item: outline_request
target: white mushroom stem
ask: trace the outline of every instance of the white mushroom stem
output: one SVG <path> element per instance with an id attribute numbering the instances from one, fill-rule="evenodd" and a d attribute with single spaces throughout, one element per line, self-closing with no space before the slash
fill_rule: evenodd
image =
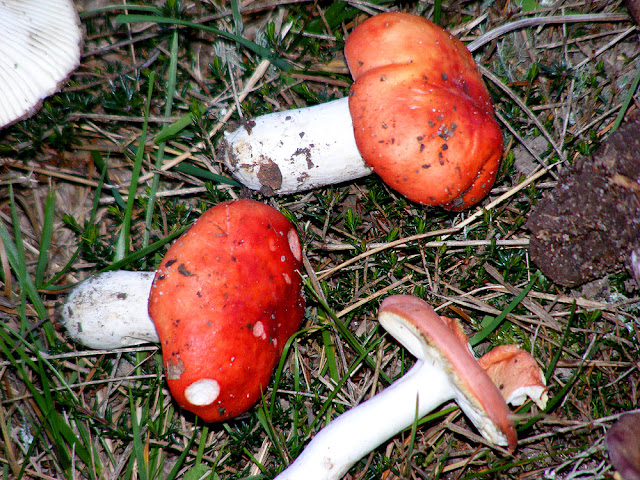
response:
<path id="1" fill-rule="evenodd" d="M 72 339 L 90 348 L 99 349 L 109 349 L 126 347 L 147 343 L 158 343 L 159 339 L 154 325 L 148 314 L 148 299 L 155 272 L 110 271 L 92 276 L 77 286 L 71 293 L 60 311 L 62 322 Z"/>
<path id="2" fill-rule="evenodd" d="M 270 114 L 256 118 L 232 132 L 225 134 L 223 144 L 225 153 L 224 160 L 226 166 L 236 179 L 249 188 L 267 195 L 292 193 L 352 180 L 369 175 L 372 171 L 362 158 L 355 143 L 351 117 L 348 106 L 348 98 L 341 99 L 310 107 Z"/>
<path id="3" fill-rule="evenodd" d="M 290 466 L 278 476 L 275 480 L 340 480 L 355 463 L 371 451 L 445 402 L 457 397 L 458 393 L 441 366 L 437 365 L 430 359 L 425 361 L 418 360 L 409 372 L 390 386 L 367 401 L 351 409 L 331 422 L 319 432 Z M 493 442 L 498 444 L 498 439 L 494 437 Z"/>
<path id="4" fill-rule="evenodd" d="M 342 478 L 357 461 L 384 442 L 445 402 L 454 399 L 484 437 L 491 443 L 515 448 L 515 429 L 504 413 L 508 411 L 499 393 L 488 377 L 480 380 L 477 385 L 468 386 L 484 373 L 476 363 L 477 371 L 471 368 L 470 378 L 464 378 L 467 372 L 458 372 L 459 365 L 450 363 L 451 352 L 457 358 L 461 351 L 465 357 L 460 363 L 476 362 L 451 331 L 445 332 L 446 340 L 437 331 L 430 339 L 423 334 L 427 330 L 422 326 L 411 324 L 409 318 L 394 312 L 384 311 L 385 305 L 383 301 L 379 318 L 381 324 L 418 359 L 416 363 L 406 375 L 369 400 L 348 411 L 330 423 L 318 433 L 293 463 L 275 479 L 278 480 L 337 480 Z M 403 296 L 399 301 L 413 303 L 422 302 L 413 297 Z M 441 322 L 433 310 L 428 307 L 431 321 Z M 502 427 L 497 424 L 504 420 Z"/>

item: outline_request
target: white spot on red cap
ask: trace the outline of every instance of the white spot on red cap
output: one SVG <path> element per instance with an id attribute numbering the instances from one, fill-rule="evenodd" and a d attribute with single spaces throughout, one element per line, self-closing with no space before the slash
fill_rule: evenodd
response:
<path id="1" fill-rule="evenodd" d="M 185 397 L 192 405 L 199 406 L 205 406 L 214 402 L 218 397 L 220 393 L 220 385 L 215 379 L 201 379 L 189 385 L 185 390 Z"/>
<path id="2" fill-rule="evenodd" d="M 302 254 L 300 242 L 297 234 L 295 230 L 292 229 L 287 232 L 287 237 L 290 249 L 297 261 L 302 261 Z"/>
<path id="3" fill-rule="evenodd" d="M 258 338 L 265 340 L 267 337 L 264 325 L 261 321 L 258 321 L 253 327 L 253 335 Z"/>

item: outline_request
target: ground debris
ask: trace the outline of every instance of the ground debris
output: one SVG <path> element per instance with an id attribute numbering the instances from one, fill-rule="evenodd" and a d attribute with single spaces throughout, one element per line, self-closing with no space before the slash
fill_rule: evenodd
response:
<path id="1" fill-rule="evenodd" d="M 593 158 L 583 158 L 563 171 L 556 187 L 539 201 L 530 214 L 526 226 L 531 232 L 529 251 L 531 258 L 547 277 L 564 286 L 575 286 L 600 277 L 629 265 L 631 252 L 640 247 L 640 137 L 637 133 L 640 129 L 640 115 L 635 115 L 608 138 Z"/>

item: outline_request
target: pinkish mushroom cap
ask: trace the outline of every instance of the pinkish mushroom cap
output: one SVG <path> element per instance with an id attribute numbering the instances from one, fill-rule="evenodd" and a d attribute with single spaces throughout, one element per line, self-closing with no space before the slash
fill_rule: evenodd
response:
<path id="1" fill-rule="evenodd" d="M 606 436 L 606 442 L 611 462 L 616 470 L 619 477 L 623 480 L 640 480 L 640 412 L 633 412 L 622 415 L 608 430 Z"/>
<path id="2" fill-rule="evenodd" d="M 516 450 L 517 436 L 510 412 L 502 396 L 494 383 L 461 340 L 459 333 L 451 329 L 439 315 L 425 302 L 417 297 L 404 295 L 395 295 L 386 298 L 381 305 L 379 315 L 380 324 L 388 331 L 416 357 L 422 359 L 431 359 L 440 363 L 449 374 L 451 381 L 459 392 L 456 401 L 485 437 L 494 439 L 499 438 L 507 445 L 510 451 Z"/>
<path id="3" fill-rule="evenodd" d="M 480 358 L 478 362 L 497 386 L 507 402 L 513 405 L 522 405 L 529 396 L 542 410 L 546 407 L 548 396 L 545 377 L 533 358 L 525 351 L 515 345 L 501 345 L 494 348 Z"/>

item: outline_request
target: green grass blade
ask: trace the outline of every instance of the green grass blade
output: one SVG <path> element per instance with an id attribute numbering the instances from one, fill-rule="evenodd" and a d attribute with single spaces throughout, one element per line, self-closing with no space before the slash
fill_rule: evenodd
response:
<path id="1" fill-rule="evenodd" d="M 155 242 L 148 246 L 130 254 L 118 261 L 114 262 L 110 265 L 102 269 L 98 273 L 121 269 L 128 265 L 145 256 L 156 251 L 163 246 L 170 242 L 184 232 L 189 226 L 184 226 L 166 237 Z"/>
<path id="2" fill-rule="evenodd" d="M 234 21 L 235 33 L 236 35 L 241 36 L 243 31 L 243 23 L 241 11 L 241 3 L 237 0 L 230 0 L 230 2 L 232 13 L 233 23 Z"/>
<path id="3" fill-rule="evenodd" d="M 624 119 L 625 116 L 637 90 L 640 83 L 640 68 L 638 68 L 636 72 L 635 78 L 633 80 L 625 98 L 621 106 L 620 110 L 611 130 L 610 130 L 609 134 L 613 133 L 620 125 Z"/>
<path id="4" fill-rule="evenodd" d="M 92 16 L 98 13 L 104 13 L 124 11 L 130 12 L 131 11 L 136 11 L 147 12 L 151 14 L 160 14 L 161 12 L 157 7 L 153 6 L 149 6 L 130 4 L 125 5 L 109 5 L 101 7 L 93 8 L 90 10 L 83 12 L 79 12 L 79 16 L 81 19 L 87 17 Z"/>
<path id="5" fill-rule="evenodd" d="M 170 60 L 167 74 L 164 116 L 170 117 L 173 107 L 173 102 L 175 94 L 177 70 L 179 38 L 177 29 L 172 36 L 170 50 Z M 151 227 L 155 205 L 156 194 L 159 186 L 160 178 L 159 174 L 155 172 L 149 191 L 149 197 L 146 208 L 145 217 L 145 223 L 146 227 L 143 236 L 142 247 L 148 246 Z M 166 146 L 165 142 L 158 143 L 158 150 L 156 156 L 155 167 L 158 171 L 162 167 L 164 160 L 164 153 Z"/>
<path id="6" fill-rule="evenodd" d="M 237 187 L 243 187 L 240 183 L 228 177 L 216 174 L 204 169 L 195 166 L 191 164 L 184 163 L 180 163 L 173 168 L 178 171 L 199 178 L 217 183 L 225 184 Z"/>
<path id="7" fill-rule="evenodd" d="M 368 356 L 370 352 L 374 350 L 381 341 L 383 337 L 379 337 L 361 354 L 354 360 L 348 370 L 336 384 L 327 397 L 327 399 L 323 404 L 320 410 L 315 417 L 308 429 L 308 432 L 313 432 L 316 423 L 323 418 L 329 407 L 332 405 L 333 401 L 340 391 L 342 387 L 350 377 L 353 372 Z"/>
<path id="8" fill-rule="evenodd" d="M 55 195 L 52 191 L 47 194 L 44 211 L 44 216 L 39 248 L 39 252 L 34 281 L 35 285 L 38 286 L 42 285 L 44 281 L 44 275 L 50 258 L 49 254 L 53 232 L 54 215 L 55 205 Z"/>
<path id="9" fill-rule="evenodd" d="M 344 324 L 335 314 L 326 302 L 318 295 L 308 279 L 305 282 L 307 290 L 311 295 L 322 307 L 325 312 L 331 319 L 333 324 L 343 338 L 360 356 L 368 351 L 349 329 Z M 368 356 L 365 356 L 365 362 L 370 368 L 375 369 L 376 367 L 376 362 Z M 391 384 L 391 380 L 384 372 L 380 372 L 380 376 L 387 384 Z"/>
<path id="10" fill-rule="evenodd" d="M 276 450 L 278 456 L 284 460 L 288 458 L 285 452 L 285 448 L 279 434 L 274 427 L 271 420 L 273 417 L 268 415 L 265 406 L 264 397 L 262 403 L 257 408 L 256 417 Z M 251 454 L 247 450 L 246 454 Z"/>
<path id="11" fill-rule="evenodd" d="M 73 450 L 83 463 L 89 465 L 91 461 L 90 454 L 61 415 L 55 409 L 55 403 L 51 394 L 51 388 L 48 378 L 48 371 L 40 361 L 36 362 L 31 361 L 25 351 L 22 338 L 18 336 L 18 341 L 12 339 L 9 332 L 0 327 L 0 351 L 5 359 L 9 361 L 32 396 L 45 423 L 44 428 L 51 440 L 56 450 L 57 458 L 64 470 L 68 470 L 71 464 L 71 459 L 68 451 Z M 34 372 L 42 385 L 42 394 L 30 379 L 34 378 Z M 26 370 L 25 365 L 30 365 L 30 371 Z"/>
<path id="12" fill-rule="evenodd" d="M 545 371 L 545 378 L 548 384 L 562 353 L 568 339 L 568 336 L 571 330 L 571 327 L 573 323 L 576 311 L 576 303 L 577 302 L 573 301 L 571 308 L 569 317 L 565 328 L 561 340 L 559 347 L 555 350 L 554 354 Z"/>
<path id="13" fill-rule="evenodd" d="M 179 473 L 184 467 L 184 462 L 186 458 L 190 453 L 191 448 L 192 448 L 196 438 L 197 432 L 195 428 L 187 444 L 183 449 L 176 462 L 166 478 L 166 480 L 173 480 L 177 478 Z"/>
<path id="14" fill-rule="evenodd" d="M 86 243 L 84 238 L 81 238 L 80 242 L 76 249 L 70 258 L 66 265 L 64 265 L 60 271 L 44 284 L 40 288 L 52 292 L 59 290 L 61 288 L 52 288 L 51 286 L 56 284 L 60 278 L 62 278 L 72 267 L 75 263 L 75 261 L 84 249 Z M 92 223 L 94 219 L 99 206 L 99 201 L 103 185 L 104 185 L 107 174 L 107 165 L 103 164 L 101 171 L 101 175 L 96 188 L 91 211 L 87 222 Z M 92 156 L 97 152 L 91 152 Z"/>
<path id="15" fill-rule="evenodd" d="M 14 271 L 22 291 L 24 291 L 31 301 L 38 316 L 41 320 L 47 318 L 48 313 L 32 279 L 28 274 L 21 231 L 19 225 L 19 219 L 13 196 L 13 190 L 10 185 L 9 189 L 12 221 L 14 229 L 14 237 L 13 239 L 1 218 L 0 220 L 0 239 L 3 243 L 11 269 Z M 22 326 L 26 329 L 26 324 Z"/>
<path id="16" fill-rule="evenodd" d="M 123 259 L 129 251 L 131 222 L 141 168 L 146 142 L 150 107 L 155 79 L 155 75 L 152 71 L 148 81 L 149 85 L 147 95 L 147 100 L 144 113 L 144 120 L 132 171 L 124 217 L 117 243 L 116 252 L 114 258 L 114 262 Z"/>
<path id="17" fill-rule="evenodd" d="M 326 359 L 327 365 L 329 370 L 329 374 L 332 379 L 337 382 L 340 378 L 338 370 L 335 352 L 335 346 L 332 339 L 331 333 L 328 329 L 323 329 L 321 333 Z"/>
<path id="18" fill-rule="evenodd" d="M 495 317 L 490 317 L 488 316 L 484 318 L 481 325 L 482 330 L 477 333 L 469 340 L 469 344 L 473 347 L 485 339 L 490 334 L 501 325 L 504 320 L 513 310 L 526 296 L 540 276 L 536 273 L 528 284 L 512 301 L 505 309 L 501 311 L 499 315 Z"/>
<path id="19" fill-rule="evenodd" d="M 145 448 L 142 439 L 142 432 L 140 426 L 144 421 L 144 419 L 139 419 L 137 411 L 138 409 L 133 397 L 131 390 L 129 392 L 130 403 L 132 435 L 133 441 L 133 449 L 135 458 L 137 462 L 137 472 L 140 480 L 148 480 L 148 465 L 145 453 Z"/>
<path id="20" fill-rule="evenodd" d="M 411 464 L 410 460 L 413 455 L 413 452 L 415 447 L 415 443 L 417 432 L 417 428 L 419 420 L 419 396 L 416 396 L 416 401 L 415 408 L 414 419 L 411 426 L 409 444 L 407 450 L 407 470 L 405 473 L 406 478 L 410 478 L 411 468 Z"/>
<path id="21" fill-rule="evenodd" d="M 442 1 L 440 0 L 435 0 L 434 4 L 434 8 L 433 21 L 436 25 L 441 25 L 441 13 Z"/>
<path id="22" fill-rule="evenodd" d="M 286 361 L 290 350 L 297 338 L 309 332 L 312 329 L 304 329 L 296 332 L 287 340 L 284 347 L 277 367 L 273 376 L 273 390 L 275 391 L 278 389 Z M 275 410 L 276 395 L 273 395 L 271 399 L 270 412 L 270 418 L 273 418 Z"/>
<path id="23" fill-rule="evenodd" d="M 111 183 L 108 174 L 108 167 L 107 162 L 103 160 L 102 155 L 96 151 L 92 151 L 91 156 L 96 166 L 102 172 L 102 177 L 97 190 L 94 198 L 99 199 L 99 195 L 102 187 L 105 183 L 110 185 Z M 124 210 L 126 207 L 126 203 L 122 196 L 119 192 L 117 187 L 111 187 L 110 190 L 112 194 L 117 205 Z M 93 218 L 95 211 L 95 204 L 94 206 L 94 211 L 91 217 Z"/>
<path id="24" fill-rule="evenodd" d="M 188 113 L 181 118 L 175 122 L 163 128 L 156 136 L 154 140 L 156 144 L 160 144 L 167 141 L 172 138 L 176 137 L 181 131 L 190 126 L 193 122 L 195 118 L 193 113 Z M 207 111 L 203 106 L 199 106 L 200 113 L 203 114 Z"/>

